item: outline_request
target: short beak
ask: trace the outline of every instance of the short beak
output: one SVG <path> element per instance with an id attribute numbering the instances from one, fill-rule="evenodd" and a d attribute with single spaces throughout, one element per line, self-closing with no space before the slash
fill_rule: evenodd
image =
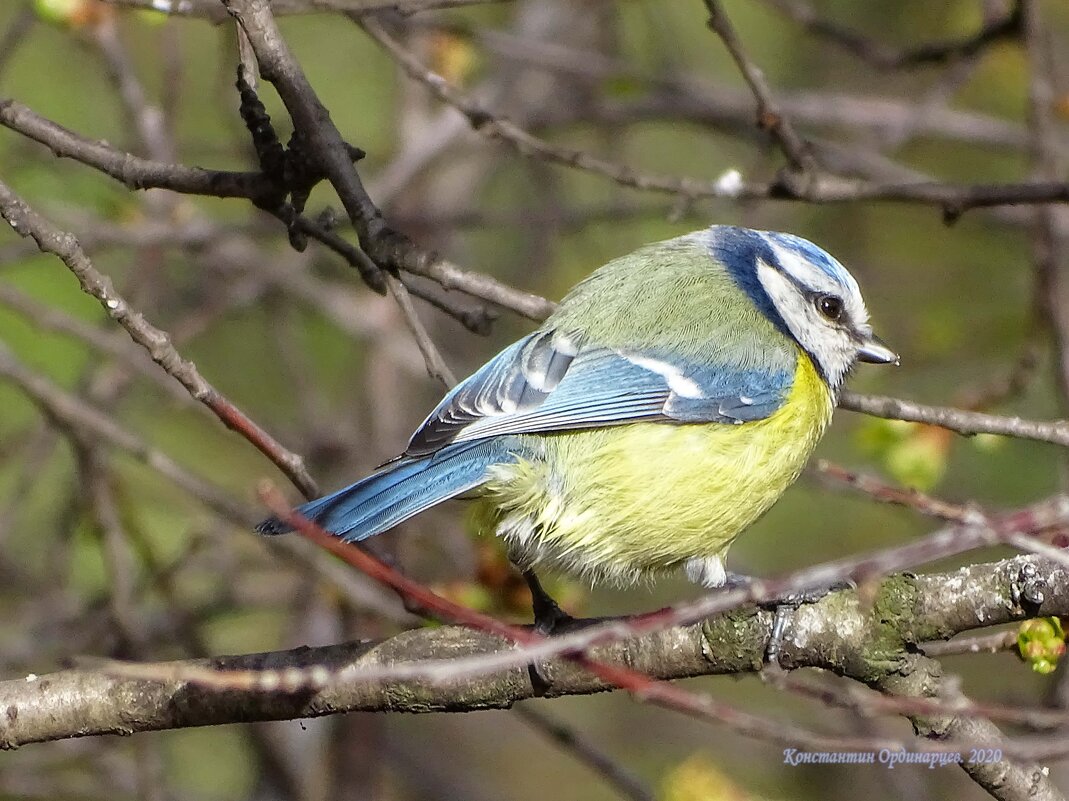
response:
<path id="1" fill-rule="evenodd" d="M 899 356 L 891 350 L 875 335 L 869 334 L 861 343 L 858 350 L 858 359 L 863 362 L 877 364 L 893 364 L 898 365 L 900 361 Z"/>

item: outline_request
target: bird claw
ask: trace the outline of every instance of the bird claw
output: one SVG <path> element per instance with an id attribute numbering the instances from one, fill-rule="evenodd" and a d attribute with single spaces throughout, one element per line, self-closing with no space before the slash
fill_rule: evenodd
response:
<path id="1" fill-rule="evenodd" d="M 852 581 L 844 580 L 825 587 L 806 590 L 787 594 L 777 599 L 759 604 L 762 609 L 773 612 L 773 620 L 768 642 L 764 654 L 765 664 L 781 669 L 780 657 L 788 624 L 796 611 L 803 605 L 816 603 L 832 592 L 845 589 L 853 589 L 856 585 Z"/>

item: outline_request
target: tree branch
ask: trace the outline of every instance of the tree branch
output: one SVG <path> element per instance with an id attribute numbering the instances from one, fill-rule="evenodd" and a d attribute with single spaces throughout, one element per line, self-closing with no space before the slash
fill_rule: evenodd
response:
<path id="1" fill-rule="evenodd" d="M 1047 442 L 1063 446 L 1069 446 L 1069 421 L 1031 421 L 1016 417 L 989 414 L 950 407 L 932 406 L 897 398 L 844 391 L 839 398 L 838 407 L 883 418 L 923 423 L 948 429 L 964 435 L 993 434 Z"/>
<path id="2" fill-rule="evenodd" d="M 504 708 L 535 694 L 525 665 L 475 675 L 467 670 L 448 678 L 450 662 L 505 654 L 513 647 L 498 636 L 458 626 L 408 630 L 387 640 L 150 665 L 157 675 L 181 677 L 183 669 L 228 671 L 319 672 L 346 679 L 292 692 L 259 687 L 219 689 L 186 679 L 150 681 L 119 675 L 121 670 L 82 668 L 0 683 L 0 742 L 5 747 L 69 737 L 210 725 L 239 721 L 293 719 L 355 710 L 421 712 Z M 786 635 L 782 655 L 784 668 L 820 667 L 880 688 L 914 662 L 906 649 L 926 641 L 947 639 L 959 633 L 1039 615 L 1069 614 L 1069 569 L 1030 555 L 993 563 L 970 566 L 951 573 L 887 578 L 864 599 L 856 589 L 837 592 L 798 610 Z M 704 622 L 647 633 L 633 638 L 589 648 L 590 659 L 629 667 L 658 679 L 749 673 L 762 669 L 773 613 L 748 607 L 712 617 Z M 610 689 L 611 685 L 566 658 L 557 657 L 542 663 L 550 683 L 547 696 L 586 694 Z M 1047 739 L 1016 746 L 1012 752 L 1032 759 L 1067 752 L 1069 743 Z M 1020 586 L 1027 565 L 1041 578 L 1043 602 L 1027 609 L 1021 607 Z M 446 671 L 434 680 L 393 669 L 426 663 Z"/>
<path id="3" fill-rule="evenodd" d="M 715 0 L 703 0 L 709 14 L 708 25 L 721 39 L 750 89 L 757 104 L 757 123 L 760 128 L 769 132 L 778 143 L 792 168 L 805 173 L 812 171 L 817 165 L 806 144 L 797 133 L 789 120 L 785 117 L 773 98 L 771 90 L 763 73 L 745 52 L 734 28 L 719 2 Z"/>

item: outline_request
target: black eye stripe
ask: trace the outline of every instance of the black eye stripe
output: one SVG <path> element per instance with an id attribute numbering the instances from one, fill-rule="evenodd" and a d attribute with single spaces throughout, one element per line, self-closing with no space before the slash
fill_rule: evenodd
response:
<path id="1" fill-rule="evenodd" d="M 778 273 L 789 281 L 803 296 L 807 298 L 824 318 L 830 321 L 847 325 L 846 302 L 843 297 L 832 293 L 823 293 L 809 288 L 793 275 L 779 267 L 773 267 Z M 826 311 L 821 306 L 826 302 L 830 302 L 833 307 L 834 317 Z"/>

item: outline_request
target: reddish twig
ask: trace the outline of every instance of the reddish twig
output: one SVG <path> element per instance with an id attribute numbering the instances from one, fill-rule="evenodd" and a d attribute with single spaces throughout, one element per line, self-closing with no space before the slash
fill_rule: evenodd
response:
<path id="1" fill-rule="evenodd" d="M 584 648 L 559 648 L 554 651 L 568 661 L 572 661 L 607 683 L 630 692 L 639 699 L 702 719 L 726 724 L 742 734 L 788 745 L 804 743 L 806 747 L 830 749 L 856 749 L 873 745 L 866 741 L 864 745 L 856 738 L 829 736 L 741 711 L 708 696 L 693 694 L 627 667 L 596 661 L 587 656 Z M 439 596 L 420 583 L 408 578 L 356 546 L 328 533 L 315 524 L 290 509 L 284 498 L 266 483 L 260 488 L 259 495 L 269 510 L 314 543 L 336 555 L 350 565 L 402 595 L 410 608 L 418 608 L 443 621 L 469 626 L 521 646 L 538 646 L 552 640 L 534 631 L 513 626 Z M 670 615 L 655 613 L 629 622 L 626 628 L 632 636 L 644 630 L 639 620 L 661 629 L 675 622 Z"/>

